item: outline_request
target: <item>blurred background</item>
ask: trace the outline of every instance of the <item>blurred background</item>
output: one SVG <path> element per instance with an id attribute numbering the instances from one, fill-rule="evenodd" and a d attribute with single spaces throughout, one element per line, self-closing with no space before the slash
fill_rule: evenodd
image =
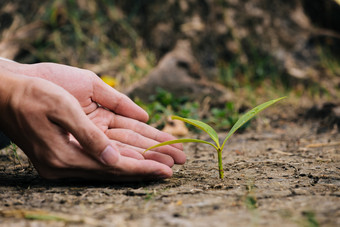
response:
<path id="1" fill-rule="evenodd" d="M 55 62 L 88 69 L 93 71 L 111 86 L 127 94 L 150 113 L 151 117 L 150 124 L 160 128 L 164 126 L 164 119 L 171 114 L 203 119 L 221 129 L 228 129 L 237 119 L 239 114 L 262 101 L 286 95 L 290 97 L 286 108 L 302 111 L 326 103 L 337 106 L 340 96 L 340 1 L 336 0 L 168 0 L 161 1 L 143 0 L 128 1 L 90 0 L 38 0 L 34 1 L 18 0 L 0 0 L 0 56 L 24 63 Z"/>

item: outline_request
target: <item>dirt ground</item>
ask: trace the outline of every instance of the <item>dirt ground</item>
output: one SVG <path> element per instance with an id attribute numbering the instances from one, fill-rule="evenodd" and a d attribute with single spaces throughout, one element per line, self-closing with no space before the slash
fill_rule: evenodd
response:
<path id="1" fill-rule="evenodd" d="M 231 138 L 223 155 L 225 176 L 223 180 L 218 179 L 217 162 L 216 154 L 207 145 L 185 144 L 185 151 L 189 159 L 184 166 L 174 166 L 174 177 L 160 182 L 118 185 L 107 183 L 75 182 L 71 180 L 60 182 L 51 182 L 41 179 L 29 165 L 24 156 L 19 153 L 22 165 L 16 162 L 8 149 L 1 151 L 0 160 L 0 226 L 7 226 L 176 226 L 329 226 L 340 226 L 340 135 L 336 129 L 318 132 L 318 125 L 315 121 L 285 120 L 268 121 L 259 117 L 261 124 Z M 202 134 L 195 136 L 206 139 Z M 222 140 L 226 133 L 221 133 Z"/>

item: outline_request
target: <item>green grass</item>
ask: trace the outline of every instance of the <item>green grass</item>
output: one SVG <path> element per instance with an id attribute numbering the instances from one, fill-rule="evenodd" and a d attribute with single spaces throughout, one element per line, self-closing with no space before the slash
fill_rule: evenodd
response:
<path id="1" fill-rule="evenodd" d="M 226 130 L 231 128 L 237 121 L 239 117 L 239 114 L 235 107 L 235 104 L 232 102 L 227 102 L 224 107 L 225 108 L 220 108 L 214 107 L 210 109 L 211 113 L 207 119 L 206 118 L 206 123 L 214 125 L 214 126 L 220 130 Z M 249 121 L 244 127 L 242 128 L 246 128 L 249 124 Z"/>
<path id="2" fill-rule="evenodd" d="M 149 73 L 151 69 L 155 67 L 156 61 L 155 53 L 145 48 L 142 39 L 131 21 L 133 16 L 124 13 L 113 1 L 100 0 L 96 1 L 54 0 L 45 2 L 42 8 L 45 9 L 37 12 L 32 20 L 37 21 L 42 21 L 44 25 L 42 29 L 44 36 L 27 45 L 30 48 L 20 53 L 18 60 L 26 63 L 45 62 L 55 62 L 89 69 L 100 75 L 108 75 L 114 77 L 118 83 L 117 87 L 124 87 L 137 81 Z M 80 4 L 84 2 L 87 4 Z"/>
<path id="3" fill-rule="evenodd" d="M 340 76 L 340 61 L 339 56 L 337 56 L 333 53 L 329 47 L 321 46 L 321 44 L 318 48 L 318 53 L 320 60 L 320 64 L 326 71 L 328 75 L 333 76 Z"/>
<path id="4" fill-rule="evenodd" d="M 179 97 L 181 98 L 176 97 L 171 93 L 161 88 L 157 88 L 157 93 L 150 97 L 150 103 L 145 103 L 137 99 L 133 100 L 144 109 L 146 110 L 150 117 L 150 119 L 148 123 L 159 129 L 163 128 L 168 116 L 173 115 L 180 115 L 189 118 L 199 118 L 199 108 L 200 106 L 198 102 L 193 102 L 189 101 L 187 97 Z"/>
<path id="5" fill-rule="evenodd" d="M 157 93 L 150 97 L 150 103 L 145 103 L 137 99 L 133 100 L 140 106 L 147 111 L 150 117 L 149 124 L 161 130 L 164 126 L 168 116 L 175 115 L 181 116 L 185 118 L 200 119 L 206 123 L 211 125 L 219 131 L 224 130 L 228 130 L 235 124 L 238 119 L 240 114 L 235 106 L 234 102 L 227 102 L 224 106 L 220 107 L 212 107 L 209 111 L 203 110 L 202 106 L 199 102 L 195 101 L 191 101 L 186 97 L 177 97 L 173 94 L 161 88 L 157 88 Z M 195 127 L 188 125 L 189 129 L 199 132 Z M 249 122 L 240 129 L 242 130 L 249 126 Z"/>
<path id="6" fill-rule="evenodd" d="M 244 203 L 247 208 L 247 209 L 251 210 L 255 210 L 258 206 L 257 199 L 255 195 L 255 189 L 254 191 L 255 186 L 253 181 L 249 181 L 246 186 L 246 193 L 244 199 Z"/>
<path id="7" fill-rule="evenodd" d="M 303 211 L 302 214 L 303 220 L 301 222 L 301 226 L 306 227 L 319 227 L 320 225 L 316 218 L 316 216 L 314 212 L 312 211 Z"/>
<path id="8" fill-rule="evenodd" d="M 15 164 L 19 163 L 21 167 L 22 165 L 22 164 L 17 152 L 18 148 L 17 145 L 11 142 L 11 143 L 7 148 L 10 154 L 13 158 L 13 160 Z"/>
<path id="9" fill-rule="evenodd" d="M 248 194 L 245 198 L 245 201 L 244 202 L 246 206 L 249 210 L 253 210 L 257 208 L 258 204 L 257 206 L 257 200 L 255 196 L 253 195 Z"/>
<path id="10" fill-rule="evenodd" d="M 251 85 L 253 89 L 259 86 L 263 85 L 264 81 L 269 81 L 272 87 L 277 87 L 278 84 L 288 86 L 287 76 L 279 65 L 277 61 L 274 57 L 269 54 L 262 51 L 256 46 L 253 40 L 246 39 L 242 41 L 243 42 L 238 41 L 239 47 L 239 52 L 234 54 L 230 59 L 223 60 L 223 59 L 220 60 L 218 66 L 218 77 L 220 82 L 226 86 L 235 89 L 233 90 L 249 85 Z"/>

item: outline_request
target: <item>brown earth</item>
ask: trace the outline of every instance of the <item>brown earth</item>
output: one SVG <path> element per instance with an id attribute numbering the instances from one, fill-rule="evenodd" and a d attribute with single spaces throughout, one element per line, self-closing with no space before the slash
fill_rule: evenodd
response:
<path id="1" fill-rule="evenodd" d="M 232 136 L 223 155 L 225 174 L 224 180 L 218 179 L 216 155 L 211 148 L 204 145 L 186 144 L 185 148 L 188 158 L 186 165 L 174 167 L 174 176 L 170 179 L 151 183 L 123 184 L 99 183 L 70 180 L 51 182 L 40 178 L 19 150 L 19 156 L 22 164 L 17 163 L 9 149 L 0 151 L 0 226 L 213 226 L 340 226 L 340 123 L 339 107 L 326 106 L 312 109 L 307 120 L 303 113 L 297 117 L 283 117 L 287 110 L 278 110 L 269 117 L 259 118 L 254 125 L 243 133 Z M 274 57 L 288 74 L 308 85 L 307 78 L 327 88 L 334 99 L 339 100 L 336 92 L 331 91 L 339 88 L 339 76 L 328 76 L 324 73 L 317 74 L 308 67 L 318 67 L 318 60 L 314 59 L 319 42 L 328 46 L 333 43 L 336 48 L 331 47 L 337 54 L 339 38 L 339 23 L 336 23 L 340 8 L 334 1 L 300 0 L 288 1 L 249 0 L 245 1 L 229 0 L 226 7 L 219 6 L 217 1 L 205 1 L 198 9 L 195 1 L 168 1 L 164 8 L 164 2 L 144 3 L 140 0 L 135 8 L 127 1 L 118 1 L 123 19 L 136 13 L 135 21 L 128 19 L 132 29 L 149 49 L 156 52 L 157 60 L 166 55 L 180 39 L 189 40 L 193 47 L 194 62 L 172 58 L 179 76 L 184 75 L 189 83 L 203 84 L 200 72 L 207 76 L 212 75 L 222 58 L 226 63 L 238 55 L 247 65 L 250 39 L 262 51 Z M 22 0 L 13 2 L 8 0 L 0 3 L 1 38 L 0 49 L 2 55 L 24 62 L 32 62 L 49 59 L 49 54 L 41 59 L 33 44 L 38 40 L 50 40 L 54 33 L 51 24 L 33 16 L 43 14 L 37 9 L 47 7 L 49 1 L 41 1 L 24 5 Z M 73 47 L 74 43 L 66 43 L 69 51 L 44 51 L 58 53 L 58 62 L 79 66 L 82 56 L 86 56 L 85 63 L 98 63 L 101 58 L 89 59 L 93 56 L 107 57 L 96 52 L 89 44 L 89 49 L 79 53 Z M 134 47 L 137 40 L 131 40 L 117 18 L 110 21 L 108 31 L 103 34 L 124 47 Z M 55 27 L 70 24 L 67 12 L 58 9 Z M 83 33 L 90 37 L 96 37 L 97 29 L 84 29 Z M 160 63 L 157 69 L 167 76 L 167 72 Z M 4 7 L 9 2 L 15 6 Z M 204 135 L 192 135 L 205 139 Z M 174 15 L 174 20 L 167 22 Z M 221 139 L 226 135 L 221 132 Z M 85 13 L 86 19 L 91 18 Z"/>
<path id="2" fill-rule="evenodd" d="M 319 121 L 300 119 L 288 120 L 281 117 L 276 119 L 262 116 L 243 133 L 232 136 L 223 155 L 225 176 L 223 180 L 218 179 L 216 155 L 211 148 L 204 145 L 186 144 L 184 149 L 189 159 L 184 166 L 174 166 L 174 176 L 170 179 L 150 183 L 124 184 L 96 183 L 67 180 L 60 182 L 52 182 L 41 179 L 29 165 L 23 154 L 19 153 L 22 165 L 16 164 L 8 149 L 1 151 L 0 176 L 1 181 L 0 192 L 0 226 L 168 226 L 340 226 L 340 136 L 336 127 L 330 130 L 320 130 Z M 204 139 L 208 139 L 202 135 L 193 135 Z M 221 133 L 221 139 L 226 135 Z"/>

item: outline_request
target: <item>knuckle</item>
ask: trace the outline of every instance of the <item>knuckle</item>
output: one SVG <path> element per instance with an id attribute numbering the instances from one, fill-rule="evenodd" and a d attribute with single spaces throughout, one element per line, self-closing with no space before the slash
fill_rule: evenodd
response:
<path id="1" fill-rule="evenodd" d="M 94 78 L 93 79 L 98 77 L 94 72 L 90 70 L 84 69 L 86 76 L 87 74 L 90 78 Z"/>
<path id="2" fill-rule="evenodd" d="M 90 82 L 92 84 L 97 81 L 101 79 L 97 76 L 97 74 L 90 70 L 85 69 L 81 69 L 83 73 L 81 74 L 84 75 L 87 77 L 88 82 Z"/>

